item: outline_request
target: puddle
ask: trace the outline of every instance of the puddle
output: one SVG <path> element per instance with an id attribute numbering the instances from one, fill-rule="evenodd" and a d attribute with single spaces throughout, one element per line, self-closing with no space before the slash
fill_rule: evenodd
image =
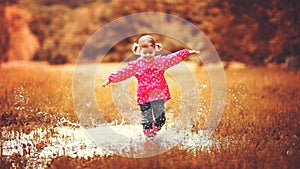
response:
<path id="1" fill-rule="evenodd" d="M 197 134 L 186 130 L 179 131 L 175 131 L 171 129 L 162 128 L 154 138 L 150 139 L 145 137 L 142 132 L 142 125 L 100 125 L 94 128 L 86 129 L 79 127 L 60 126 L 52 129 L 43 130 L 39 128 L 32 131 L 28 134 L 2 130 L 2 135 L 6 135 L 7 139 L 1 141 L 2 145 L 2 156 L 10 156 L 16 153 L 26 157 L 28 166 L 41 168 L 51 161 L 51 159 L 61 156 L 66 156 L 84 158 L 93 157 L 94 155 L 105 156 L 114 154 L 128 157 L 137 158 L 148 157 L 157 155 L 176 146 L 180 149 L 193 151 L 194 150 L 209 151 L 211 146 L 219 143 L 215 140 L 213 140 L 206 135 L 205 131 L 201 131 Z"/>

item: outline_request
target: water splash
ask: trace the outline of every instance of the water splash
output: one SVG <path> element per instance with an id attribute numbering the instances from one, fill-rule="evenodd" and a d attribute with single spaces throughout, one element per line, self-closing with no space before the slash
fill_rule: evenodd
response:
<path id="1" fill-rule="evenodd" d="M 59 126 L 52 129 L 45 129 L 37 128 L 28 134 L 4 130 L 1 133 L 10 136 L 8 139 L 1 141 L 2 147 L 2 156 L 10 156 L 16 153 L 26 157 L 28 160 L 28 166 L 37 167 L 45 166 L 48 163 L 53 159 L 61 156 L 65 156 L 84 158 L 92 157 L 96 155 L 102 156 L 115 155 L 120 155 L 135 158 L 142 157 L 140 153 L 145 153 L 145 148 L 147 155 L 157 154 L 158 149 L 163 149 L 167 150 L 175 144 L 179 149 L 191 151 L 195 150 L 206 151 L 210 151 L 210 147 L 213 145 L 219 144 L 219 142 L 206 135 L 206 131 L 199 131 L 198 134 L 187 130 L 181 130 L 177 131 L 169 128 L 163 127 L 156 137 L 150 140 L 143 135 L 141 125 L 121 125 L 107 124 L 103 125 L 98 125 L 97 127 L 86 130 L 80 127 L 76 126 L 71 127 L 71 125 L 65 126 Z M 97 140 L 97 144 L 92 140 L 89 137 L 85 132 L 102 133 Z M 125 135 L 127 139 L 119 139 L 113 135 L 117 133 Z M 108 132 L 113 129 L 116 132 Z M 71 123 L 66 120 L 65 122 Z M 73 123 L 72 125 L 78 125 Z"/>

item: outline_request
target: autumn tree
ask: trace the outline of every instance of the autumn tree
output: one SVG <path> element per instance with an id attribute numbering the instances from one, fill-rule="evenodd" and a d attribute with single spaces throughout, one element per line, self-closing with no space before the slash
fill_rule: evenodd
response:
<path id="1" fill-rule="evenodd" d="M 275 0 L 269 1 L 230 0 L 225 1 L 215 1 L 214 5 L 220 9 L 226 14 L 233 17 L 228 26 L 222 28 L 228 30 L 223 32 L 218 31 L 214 32 L 223 37 L 219 39 L 218 43 L 222 44 L 219 49 L 220 52 L 225 59 L 232 60 L 237 60 L 252 64 L 265 64 L 271 62 L 282 62 L 286 56 L 293 55 L 299 55 L 299 50 L 297 46 L 300 46 L 299 39 L 300 35 L 298 30 L 300 29 L 299 10 L 299 4 L 296 0 L 288 1 Z"/>
<path id="2" fill-rule="evenodd" d="M 7 60 L 7 55 L 6 55 L 9 48 L 9 39 L 8 26 L 7 21 L 5 17 L 5 3 L 1 4 L 0 5 L 0 37 L 0 66 L 2 62 Z"/>
<path id="3" fill-rule="evenodd" d="M 6 61 L 8 60 L 7 53 L 9 49 L 10 45 L 9 47 L 10 41 L 10 37 L 8 29 L 8 22 L 6 18 L 6 6 L 9 5 L 14 4 L 18 2 L 18 0 L 1 0 L 0 7 L 0 64 L 1 66 L 1 62 Z"/>

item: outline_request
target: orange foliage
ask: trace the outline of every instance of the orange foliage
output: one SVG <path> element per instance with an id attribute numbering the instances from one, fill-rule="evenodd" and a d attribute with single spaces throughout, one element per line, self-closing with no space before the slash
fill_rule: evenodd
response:
<path id="1" fill-rule="evenodd" d="M 19 8 L 19 7 L 13 5 L 11 6 L 7 6 L 5 16 L 7 20 L 8 24 L 8 29 L 10 36 L 10 43 L 6 45 L 10 45 L 8 52 L 8 59 L 11 60 L 31 60 L 39 48 L 40 46 L 37 37 L 31 33 L 29 26 L 29 23 L 32 17 L 32 16 L 29 10 Z"/>

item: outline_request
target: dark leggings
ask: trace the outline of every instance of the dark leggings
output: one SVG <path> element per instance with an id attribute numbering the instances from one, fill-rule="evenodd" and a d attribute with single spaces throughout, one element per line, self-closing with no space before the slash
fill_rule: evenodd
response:
<path id="1" fill-rule="evenodd" d="M 159 128 L 161 128 L 165 123 L 166 119 L 164 109 L 164 100 L 156 100 L 154 101 L 148 102 L 140 105 L 141 112 L 142 116 L 142 121 L 143 129 L 152 129 L 152 123 L 155 122 L 155 126 Z"/>

